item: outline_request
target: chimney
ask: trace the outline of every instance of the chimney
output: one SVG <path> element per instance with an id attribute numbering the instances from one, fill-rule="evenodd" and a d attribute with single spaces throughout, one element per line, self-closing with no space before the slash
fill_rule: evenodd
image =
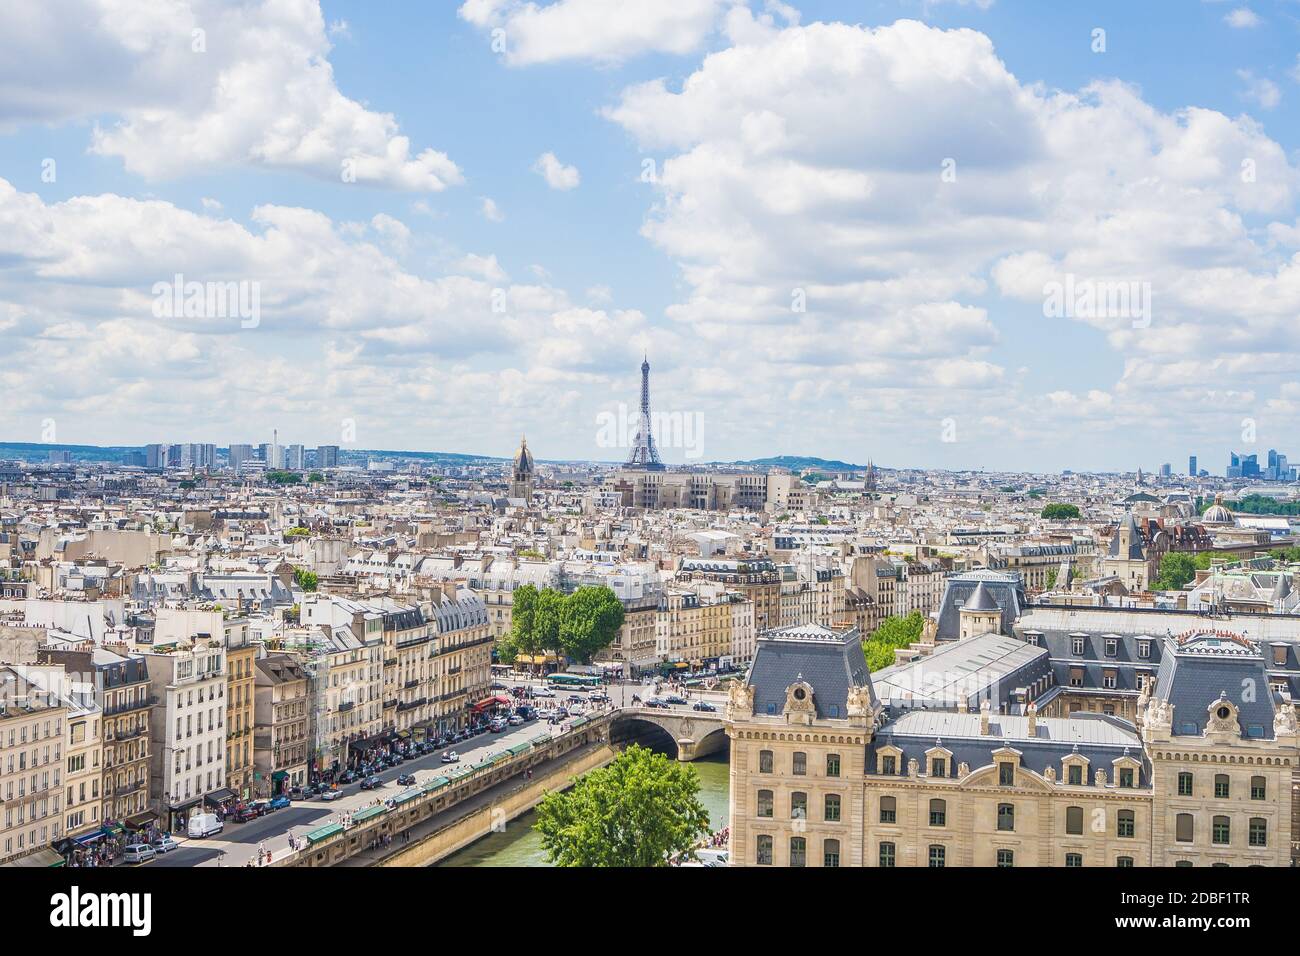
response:
<path id="1" fill-rule="evenodd" d="M 1026 710 L 1028 736 L 1032 739 L 1037 737 L 1037 710 L 1036 703 L 1030 702 Z"/>
<path id="2" fill-rule="evenodd" d="M 990 715 L 991 709 L 988 697 L 981 701 L 980 710 L 980 732 L 981 736 L 985 736 L 989 735 L 990 729 Z"/>

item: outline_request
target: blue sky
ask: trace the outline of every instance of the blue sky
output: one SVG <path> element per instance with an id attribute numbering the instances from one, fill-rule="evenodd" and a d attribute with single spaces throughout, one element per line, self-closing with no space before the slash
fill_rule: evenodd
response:
<path id="1" fill-rule="evenodd" d="M 1300 4 L 1292 1 L 1059 4 L 996 2 L 773 3 L 766 0 L 471 0 L 462 4 L 161 0 L 135 18 L 110 15 L 108 0 L 64 0 L 0 16 L 0 278 L 0 338 L 8 354 L 0 439 L 124 444 L 157 441 L 281 441 L 507 454 L 525 432 L 539 457 L 621 458 L 597 423 L 635 401 L 640 354 L 649 352 L 668 461 L 807 454 L 904 466 L 1038 470 L 1182 467 L 1189 452 L 1220 471 L 1230 450 L 1293 452 L 1300 413 L 1296 104 L 1300 99 Z M 158 316 L 154 287 L 180 272 L 188 282 L 256 284 L 260 311 L 254 324 L 226 315 Z M 1122 281 L 1150 290 L 1149 321 L 1116 314 L 1044 316 L 1046 284 L 1068 277 L 1083 286 Z M 346 182 L 339 169 L 361 156 L 360 174 Z M 681 420 L 693 423 L 692 442 L 673 432 Z"/>

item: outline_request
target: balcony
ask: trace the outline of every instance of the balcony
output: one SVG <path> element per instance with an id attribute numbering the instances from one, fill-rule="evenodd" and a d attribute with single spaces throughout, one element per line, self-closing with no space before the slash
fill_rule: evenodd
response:
<path id="1" fill-rule="evenodd" d="M 118 704 L 104 708 L 103 713 L 105 717 L 145 710 L 150 708 L 158 703 L 158 696 L 150 695 L 141 700 L 132 701 L 125 704 Z"/>
<path id="2" fill-rule="evenodd" d="M 404 685 L 404 689 L 410 689 L 418 686 L 422 682 L 418 679 L 412 679 L 407 681 Z"/>

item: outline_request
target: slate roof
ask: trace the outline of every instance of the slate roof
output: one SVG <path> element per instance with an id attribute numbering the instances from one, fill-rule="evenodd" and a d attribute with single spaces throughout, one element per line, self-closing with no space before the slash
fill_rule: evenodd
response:
<path id="1" fill-rule="evenodd" d="M 962 610 L 981 611 L 987 611 L 1000 610 L 999 606 L 990 593 L 984 582 L 980 580 L 971 595 L 962 606 Z"/>
<path id="2" fill-rule="evenodd" d="M 1143 536 L 1131 512 L 1125 518 L 1112 537 L 1108 552 L 1108 556 L 1118 558 L 1122 557 L 1131 560 L 1145 560 L 1146 556 L 1143 552 Z M 1121 529 L 1127 530 L 1131 535 L 1127 554 L 1121 554 Z"/>
<path id="3" fill-rule="evenodd" d="M 916 759 L 921 773 L 926 771 L 926 751 L 939 745 L 953 753 L 948 773 L 955 776 L 959 764 L 966 763 L 972 771 L 994 763 L 993 752 L 1007 746 L 1021 752 L 1021 766 L 1042 775 L 1050 765 L 1061 776 L 1063 758 L 1075 752 L 1089 761 L 1087 778 L 1090 782 L 1096 770 L 1105 769 L 1108 781 L 1113 783 L 1112 761 L 1127 755 L 1143 761 L 1141 742 L 1133 726 L 1118 718 L 1097 714 L 1081 714 L 1066 718 L 1037 718 L 1035 736 L 1028 735 L 1028 718 L 994 713 L 990 717 L 989 734 L 980 735 L 980 714 L 930 711 L 911 711 L 881 727 L 868 750 L 867 773 L 876 774 L 876 750 L 889 745 L 903 751 L 897 770 L 905 773 L 909 759 Z M 1137 786 L 1150 784 L 1146 766 L 1138 772 Z"/>
<path id="4" fill-rule="evenodd" d="M 800 679 L 811 685 L 816 714 L 819 719 L 844 719 L 847 715 L 847 698 L 850 687 L 872 687 L 857 627 L 839 632 L 816 624 L 804 624 L 766 631 L 757 639 L 755 653 L 747 677 L 747 684 L 754 690 L 754 715 L 759 716 L 776 716 L 784 712 L 787 688 Z M 871 695 L 873 702 L 877 699 L 873 689 Z"/>
<path id="5" fill-rule="evenodd" d="M 1273 739 L 1274 701 L 1259 646 L 1247 641 L 1237 641 L 1210 635 L 1197 635 L 1180 644 L 1173 639 L 1167 639 L 1159 670 L 1154 696 L 1174 706 L 1172 732 L 1175 736 L 1199 736 L 1205 731 L 1210 705 L 1223 694 L 1237 707 L 1241 734 L 1256 739 Z"/>
<path id="6" fill-rule="evenodd" d="M 945 590 L 938 615 L 937 641 L 956 641 L 960 633 L 959 611 L 961 606 L 971 598 L 978 585 L 982 583 L 994 602 L 1002 611 L 1002 621 L 1000 629 L 1003 633 L 1010 633 L 1014 622 L 1021 614 L 1026 602 L 1020 577 L 1017 573 L 985 570 L 952 575 L 946 579 Z"/>

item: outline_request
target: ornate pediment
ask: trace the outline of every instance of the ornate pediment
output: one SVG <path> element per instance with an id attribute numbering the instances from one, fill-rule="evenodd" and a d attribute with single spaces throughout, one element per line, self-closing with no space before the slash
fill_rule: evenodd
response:
<path id="1" fill-rule="evenodd" d="M 799 678 L 786 689 L 786 698 L 784 713 L 788 721 L 793 723 L 810 724 L 816 716 L 816 712 L 813 697 L 813 689 L 811 685 Z"/>

